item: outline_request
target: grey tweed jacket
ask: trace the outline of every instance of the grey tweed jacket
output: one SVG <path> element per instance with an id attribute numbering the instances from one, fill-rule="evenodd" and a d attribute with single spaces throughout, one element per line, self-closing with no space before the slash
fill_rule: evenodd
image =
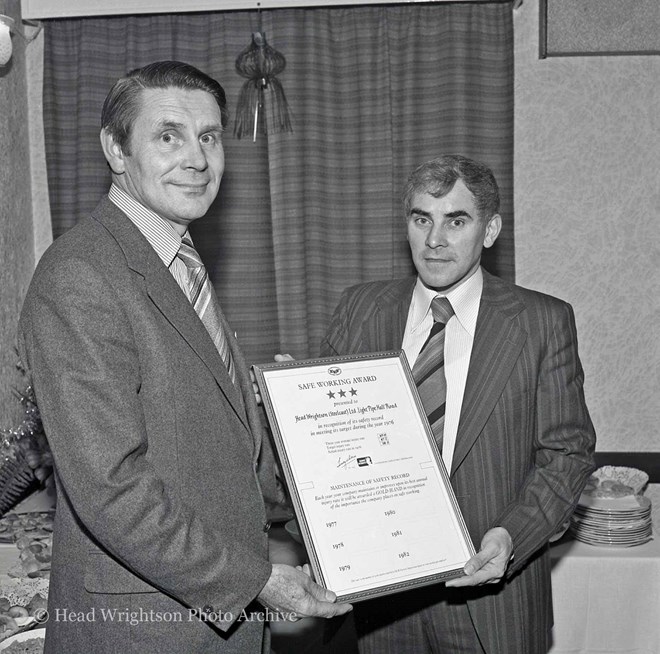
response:
<path id="1" fill-rule="evenodd" d="M 106 197 L 90 216 L 57 240 L 44 255 L 34 275 L 20 319 L 19 342 L 21 358 L 31 377 L 56 466 L 57 497 L 46 652 L 57 654 L 150 653 L 183 652 L 194 654 L 261 652 L 264 623 L 249 619 L 254 600 L 270 575 L 261 480 L 274 489 L 273 468 L 261 465 L 265 446 L 248 373 L 234 338 L 229 336 L 241 388 L 234 387 L 208 333 L 173 278 L 141 233 Z"/>

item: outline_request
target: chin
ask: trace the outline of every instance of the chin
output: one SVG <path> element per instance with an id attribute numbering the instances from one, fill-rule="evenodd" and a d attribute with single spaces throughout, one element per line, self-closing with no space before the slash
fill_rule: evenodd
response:
<path id="1" fill-rule="evenodd" d="M 210 203 L 196 203 L 191 206 L 184 206 L 180 208 L 180 213 L 184 216 L 191 221 L 196 220 L 203 217 L 208 211 L 210 207 Z"/>
<path id="2" fill-rule="evenodd" d="M 447 291 L 459 284 L 466 277 L 457 277 L 453 276 L 451 277 L 427 275 L 420 274 L 421 279 L 426 286 L 437 291 Z"/>
<path id="3" fill-rule="evenodd" d="M 452 284 L 453 280 L 445 276 L 441 275 L 433 274 L 429 274 L 428 271 L 422 271 L 418 274 L 421 278 L 425 285 L 431 288 L 442 288 Z"/>
<path id="4" fill-rule="evenodd" d="M 434 283 L 430 284 L 425 282 L 425 285 L 429 288 L 438 292 L 444 292 L 448 290 L 452 287 L 452 283 Z"/>

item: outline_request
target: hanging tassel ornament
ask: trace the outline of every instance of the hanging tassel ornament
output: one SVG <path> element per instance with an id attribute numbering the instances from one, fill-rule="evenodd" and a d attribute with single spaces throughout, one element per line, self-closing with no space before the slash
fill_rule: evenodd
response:
<path id="1" fill-rule="evenodd" d="M 285 57 L 269 45 L 264 32 L 253 32 L 251 44 L 237 57 L 235 65 L 239 74 L 247 79 L 240 92 L 237 104 L 234 132 L 238 139 L 251 133 L 254 141 L 258 132 L 263 134 L 281 132 L 293 132 L 288 106 L 282 85 L 275 76 L 284 70 L 286 63 Z"/>

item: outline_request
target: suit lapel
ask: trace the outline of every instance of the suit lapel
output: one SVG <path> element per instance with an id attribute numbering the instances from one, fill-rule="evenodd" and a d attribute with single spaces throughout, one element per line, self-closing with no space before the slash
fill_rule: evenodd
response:
<path id="1" fill-rule="evenodd" d="M 254 461 L 256 465 L 261 446 L 263 425 L 255 399 L 252 383 L 248 371 L 247 363 L 240 348 L 237 340 L 223 316 L 223 322 L 234 361 L 236 370 L 237 384 L 240 390 L 244 407 L 244 414 L 246 417 L 255 442 Z M 225 374 L 227 380 L 231 384 L 228 374 Z"/>
<path id="2" fill-rule="evenodd" d="M 368 351 L 382 351 L 399 350 L 402 345 L 408 311 L 412 297 L 416 279 L 415 276 L 399 280 L 385 288 L 384 292 L 376 299 L 376 307 L 375 320 L 364 322 L 364 339 Z"/>
<path id="3" fill-rule="evenodd" d="M 108 199 L 104 198 L 94 212 L 93 217 L 101 223 L 113 236 L 124 252 L 129 268 L 143 278 L 147 294 L 158 309 L 189 345 L 209 369 L 241 422 L 249 429 L 246 415 L 239 392 L 231 380 L 225 366 L 206 329 L 174 279 L 154 250 L 135 225 Z M 231 336 L 232 354 L 237 349 L 235 339 Z"/>
<path id="4" fill-rule="evenodd" d="M 504 282 L 484 272 L 484 285 L 469 368 L 451 471 L 452 476 L 461 464 L 481 432 L 494 407 L 502 393 L 528 336 L 514 318 L 525 308 Z"/>

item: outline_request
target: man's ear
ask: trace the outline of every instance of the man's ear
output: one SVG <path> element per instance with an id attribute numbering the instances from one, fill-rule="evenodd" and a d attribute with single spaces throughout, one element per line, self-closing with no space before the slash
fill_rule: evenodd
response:
<path id="1" fill-rule="evenodd" d="M 502 224 L 501 216 L 499 214 L 495 214 L 488 221 L 484 238 L 484 248 L 490 248 L 494 244 L 501 230 Z"/>
<path id="2" fill-rule="evenodd" d="M 109 166 L 114 174 L 123 174 L 125 171 L 125 164 L 124 160 L 125 156 L 120 145 L 116 141 L 112 135 L 103 127 L 100 133 L 100 140 L 104 154 Z"/>

